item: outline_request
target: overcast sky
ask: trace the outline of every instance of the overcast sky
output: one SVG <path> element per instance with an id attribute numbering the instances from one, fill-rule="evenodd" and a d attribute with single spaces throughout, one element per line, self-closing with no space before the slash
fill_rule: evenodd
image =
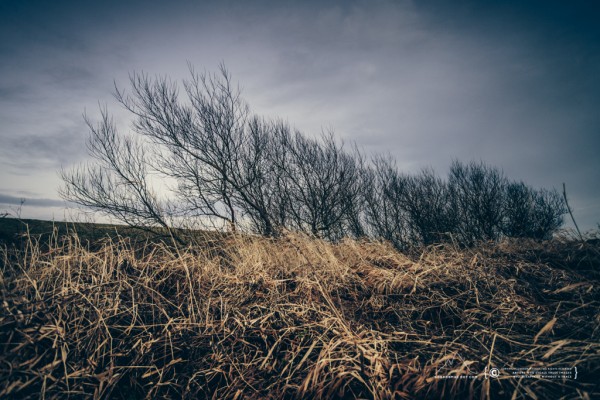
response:
<path id="1" fill-rule="evenodd" d="M 270 117 L 280 117 L 307 134 L 317 134 L 323 129 L 332 129 L 347 142 L 355 142 L 366 152 L 390 152 L 407 173 L 429 166 L 444 176 L 452 160 L 482 160 L 501 169 L 511 179 L 522 180 L 533 186 L 560 189 L 565 181 L 577 221 L 586 230 L 600 222 L 600 12 L 593 1 L 339 1 L 292 2 L 280 1 L 46 1 L 0 0 L 0 211 L 16 210 L 21 198 L 25 198 L 21 216 L 62 220 L 66 215 L 56 190 L 61 183 L 56 171 L 87 160 L 85 142 L 88 132 L 81 116 L 85 109 L 90 116 L 98 116 L 98 104 L 107 105 L 125 131 L 129 128 L 124 114 L 113 98 L 114 83 L 127 88 L 129 72 L 138 71 L 185 78 L 188 60 L 199 70 L 215 71 L 223 61 L 240 85 L 254 113 Z"/>

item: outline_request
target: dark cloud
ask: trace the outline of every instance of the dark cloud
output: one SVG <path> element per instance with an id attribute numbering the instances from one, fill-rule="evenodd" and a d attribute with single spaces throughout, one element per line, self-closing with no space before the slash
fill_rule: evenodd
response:
<path id="1" fill-rule="evenodd" d="M 16 83 L 5 82 L 0 88 L 0 101 L 4 103 L 13 102 L 18 102 L 27 101 L 27 100 L 31 93 L 30 87 L 22 83 Z"/>
<path id="2" fill-rule="evenodd" d="M 0 204 L 13 205 L 19 205 L 37 207 L 64 207 L 68 204 L 65 201 L 52 199 L 42 198 L 16 197 L 0 193 Z"/>
<path id="3" fill-rule="evenodd" d="M 10 169 L 14 173 L 20 175 L 30 175 L 48 169 L 58 170 L 61 166 L 71 164 L 75 160 L 82 159 L 85 155 L 85 138 L 88 131 L 81 117 L 75 120 L 58 122 L 48 125 L 40 120 L 38 129 L 33 129 L 28 132 L 18 132 L 19 124 L 14 122 L 12 130 L 2 129 L 0 137 L 3 145 L 0 149 L 0 165 Z"/>
<path id="4" fill-rule="evenodd" d="M 49 79 L 53 85 L 59 86 L 65 89 L 71 88 L 78 89 L 85 87 L 87 83 L 93 80 L 94 74 L 90 69 L 81 66 L 73 65 L 63 65 L 61 66 L 53 66 L 46 69 L 44 73 Z"/>
<path id="5" fill-rule="evenodd" d="M 281 117 L 312 135 L 329 128 L 368 151 L 390 152 L 407 171 L 432 166 L 443 175 L 452 159 L 487 161 L 502 168 L 511 178 L 522 179 L 535 186 L 558 187 L 566 181 L 573 206 L 580 209 L 589 227 L 600 221 L 599 131 L 600 75 L 600 33 L 594 2 L 540 2 L 420 1 L 226 2 L 194 1 L 164 2 L 139 0 L 126 2 L 0 1 L 0 146 L 0 185 L 15 190 L 43 189 L 41 197 L 52 197 L 59 182 L 47 171 L 82 160 L 87 130 L 80 116 L 86 108 L 93 118 L 98 102 L 107 103 L 123 130 L 128 128 L 126 116 L 111 100 L 112 80 L 126 87 L 128 74 L 136 69 L 180 78 L 186 75 L 186 60 L 198 68 L 212 70 L 223 60 L 240 83 L 253 109 L 260 114 Z"/>

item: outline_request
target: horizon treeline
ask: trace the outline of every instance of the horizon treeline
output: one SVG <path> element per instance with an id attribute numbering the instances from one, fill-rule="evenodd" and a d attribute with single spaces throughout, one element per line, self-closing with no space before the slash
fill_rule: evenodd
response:
<path id="1" fill-rule="evenodd" d="M 293 129 L 284 121 L 254 116 L 222 64 L 218 74 L 197 74 L 190 65 L 190 78 L 183 82 L 183 96 L 178 85 L 166 77 L 151 78 L 144 74 L 132 74 L 129 93 L 117 88 L 115 98 L 133 117 L 132 134 L 121 134 L 106 109 L 101 109 L 101 119 L 97 124 L 85 117 L 90 130 L 88 149 L 95 162 L 60 172 L 65 185 L 59 190 L 63 198 L 103 213 L 128 225 L 150 231 L 165 229 L 183 243 L 182 231 L 173 229 L 210 226 L 222 229 L 238 229 L 268 236 L 277 236 L 284 229 L 303 232 L 333 241 L 346 237 L 384 239 L 399 249 L 451 240 L 464 246 L 505 237 L 547 239 L 561 226 L 566 209 L 563 199 L 556 190 L 535 189 L 522 182 L 510 180 L 499 169 L 480 162 L 453 162 L 445 180 L 428 168 L 417 174 L 401 173 L 390 156 L 375 155 L 368 157 L 355 146 L 345 146 L 329 132 L 313 138 Z"/>

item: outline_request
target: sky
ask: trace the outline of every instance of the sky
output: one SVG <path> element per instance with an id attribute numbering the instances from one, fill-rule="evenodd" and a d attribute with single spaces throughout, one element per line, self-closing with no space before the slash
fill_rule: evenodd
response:
<path id="1" fill-rule="evenodd" d="M 124 133 L 130 129 L 130 120 L 113 97 L 114 85 L 127 89 L 129 75 L 135 71 L 178 79 L 187 77 L 189 61 L 199 71 L 216 71 L 223 62 L 241 88 L 254 114 L 285 119 L 294 127 L 312 136 L 329 129 L 347 143 L 356 143 L 366 154 L 388 153 L 396 159 L 401 170 L 410 173 L 432 166 L 443 177 L 453 160 L 482 161 L 502 169 L 507 177 L 538 187 L 561 189 L 564 181 L 575 217 L 582 230 L 595 228 L 600 221 L 600 29 L 600 6 L 593 1 L 313 1 L 72 1 L 0 0 L 0 211 L 23 217 L 60 220 L 78 217 L 66 209 L 56 190 L 61 184 L 58 171 L 89 160 L 85 144 L 89 132 L 81 116 L 85 111 L 92 119 L 99 118 L 99 106 L 107 106 Z"/>

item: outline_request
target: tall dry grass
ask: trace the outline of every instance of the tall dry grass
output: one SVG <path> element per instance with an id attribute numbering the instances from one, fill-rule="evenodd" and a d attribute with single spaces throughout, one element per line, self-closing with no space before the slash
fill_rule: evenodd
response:
<path id="1" fill-rule="evenodd" d="M 371 398 L 375 399 L 436 398 L 592 398 L 600 394 L 596 381 L 600 368 L 599 266 L 600 246 L 566 241 L 505 243 L 463 250 L 437 245 L 406 256 L 386 244 L 350 241 L 334 244 L 293 234 L 277 240 L 237 235 L 193 248 L 175 249 L 162 244 L 132 245 L 127 239 L 106 241 L 92 252 L 75 237 L 55 238 L 47 250 L 30 239 L 24 249 L 2 251 L 0 331 L 0 398 L 232 398 Z M 516 378 L 505 374 L 491 380 L 485 373 L 492 367 L 554 367 L 578 367 L 578 379 L 561 380 Z M 437 375 L 471 377 L 467 379 L 436 379 Z"/>

